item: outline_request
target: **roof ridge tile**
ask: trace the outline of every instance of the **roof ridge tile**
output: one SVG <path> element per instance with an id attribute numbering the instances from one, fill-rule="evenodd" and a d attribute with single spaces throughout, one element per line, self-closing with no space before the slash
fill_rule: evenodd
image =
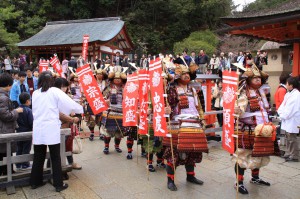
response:
<path id="1" fill-rule="evenodd" d="M 84 19 L 74 20 L 58 21 L 51 21 L 46 23 L 46 26 L 49 25 L 66 24 L 79 23 L 93 22 L 106 21 L 114 21 L 118 20 L 117 21 L 121 20 L 121 17 L 109 17 L 105 18 L 98 18 Z"/>

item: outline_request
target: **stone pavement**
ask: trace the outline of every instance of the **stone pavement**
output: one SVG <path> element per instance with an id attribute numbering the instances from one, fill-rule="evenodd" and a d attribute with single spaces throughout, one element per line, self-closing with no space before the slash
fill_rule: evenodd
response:
<path id="1" fill-rule="evenodd" d="M 134 145 L 134 160 L 126 160 L 126 139 L 123 139 L 121 145 L 123 153 L 119 154 L 113 150 L 113 142 L 111 142 L 111 149 L 109 155 L 104 155 L 102 151 L 104 146 L 103 141 L 99 141 L 98 137 L 92 142 L 84 138 L 84 152 L 78 155 L 74 155 L 74 160 L 83 166 L 83 169 L 78 171 L 73 170 L 69 175 L 70 179 L 68 180 L 69 188 L 61 193 L 55 192 L 53 186 L 48 184 L 43 187 L 33 190 L 28 187 L 17 188 L 17 193 L 13 195 L 7 196 L 5 191 L 0 191 L 0 199 L 12 198 L 23 199 L 23 198 L 34 199 L 38 198 L 57 199 L 63 198 L 70 199 L 96 199 L 100 198 L 105 199 L 177 199 L 197 199 L 229 199 L 236 198 L 236 193 L 233 187 L 235 179 L 233 167 L 229 154 L 221 149 L 221 143 L 210 141 L 210 154 L 204 154 L 202 163 L 198 164 L 195 169 L 197 177 L 204 181 L 204 185 L 200 186 L 191 184 L 186 182 L 185 170 L 183 166 L 178 167 L 176 172 L 175 181 L 178 188 L 178 192 L 172 192 L 167 189 L 166 184 L 167 183 L 165 170 L 158 168 L 156 172 L 149 174 L 149 181 L 147 178 L 146 159 L 139 156 L 137 163 L 136 152 L 136 145 Z M 286 163 L 282 158 L 276 157 L 272 157 L 269 165 L 261 170 L 261 177 L 272 183 L 272 186 L 266 187 L 255 185 L 249 183 L 250 177 L 249 170 L 245 175 L 245 185 L 250 193 L 248 196 L 238 195 L 238 198 L 245 199 L 262 199 L 266 198 L 279 199 L 300 199 L 300 163 Z M 140 146 L 138 153 L 140 156 Z"/>

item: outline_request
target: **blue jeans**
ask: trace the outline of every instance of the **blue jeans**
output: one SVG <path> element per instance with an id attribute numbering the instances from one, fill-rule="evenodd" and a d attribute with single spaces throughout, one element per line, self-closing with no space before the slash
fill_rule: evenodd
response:
<path id="1" fill-rule="evenodd" d="M 17 151 L 16 155 L 18 155 L 29 154 L 31 149 L 31 140 L 29 141 L 18 141 L 17 144 Z M 30 163 L 28 162 L 25 162 L 21 163 L 17 163 L 16 166 L 17 168 L 26 167 L 30 166 Z"/>

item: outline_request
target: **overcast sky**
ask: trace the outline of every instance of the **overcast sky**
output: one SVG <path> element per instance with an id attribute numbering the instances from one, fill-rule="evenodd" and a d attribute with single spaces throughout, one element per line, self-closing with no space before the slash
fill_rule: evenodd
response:
<path id="1" fill-rule="evenodd" d="M 242 11 L 243 6 L 255 1 L 256 0 L 233 0 L 234 4 L 236 5 L 240 4 L 240 5 L 237 9 L 237 11 Z"/>

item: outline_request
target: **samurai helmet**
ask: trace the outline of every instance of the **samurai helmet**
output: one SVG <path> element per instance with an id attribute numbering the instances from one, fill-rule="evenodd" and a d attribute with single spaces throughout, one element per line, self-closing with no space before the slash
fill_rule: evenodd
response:
<path id="1" fill-rule="evenodd" d="M 125 80 L 126 78 L 127 80 L 126 70 L 127 72 L 128 67 L 115 66 L 111 66 L 109 67 L 109 71 L 108 78 L 111 79 L 120 78 Z"/>
<path id="2" fill-rule="evenodd" d="M 95 69 L 96 69 L 95 73 L 98 74 L 106 75 L 107 77 L 107 70 L 110 65 L 111 64 L 105 64 L 105 65 L 101 67 L 98 69 L 97 68 L 95 65 Z"/>
<path id="3" fill-rule="evenodd" d="M 187 65 L 179 64 L 175 64 L 176 68 L 175 66 L 175 79 L 179 79 L 181 75 L 186 74 L 184 73 L 189 73 L 190 75 L 195 73 L 197 69 L 197 65 L 191 65 L 189 68 Z M 192 76 L 191 79 L 192 81 Z"/>
<path id="4" fill-rule="evenodd" d="M 175 70 L 175 75 L 180 76 L 183 74 L 188 73 L 189 72 L 189 68 L 185 65 L 179 64 L 177 64 Z"/>
<path id="5" fill-rule="evenodd" d="M 268 80 L 269 75 L 263 71 L 258 69 L 258 67 L 253 63 L 251 67 L 252 68 L 244 68 L 242 64 L 240 63 L 233 63 L 233 65 L 239 68 L 245 72 L 242 74 L 242 78 L 243 77 L 247 79 L 249 78 L 260 77 L 262 80 L 262 82 L 266 82 L 267 78 Z"/>

